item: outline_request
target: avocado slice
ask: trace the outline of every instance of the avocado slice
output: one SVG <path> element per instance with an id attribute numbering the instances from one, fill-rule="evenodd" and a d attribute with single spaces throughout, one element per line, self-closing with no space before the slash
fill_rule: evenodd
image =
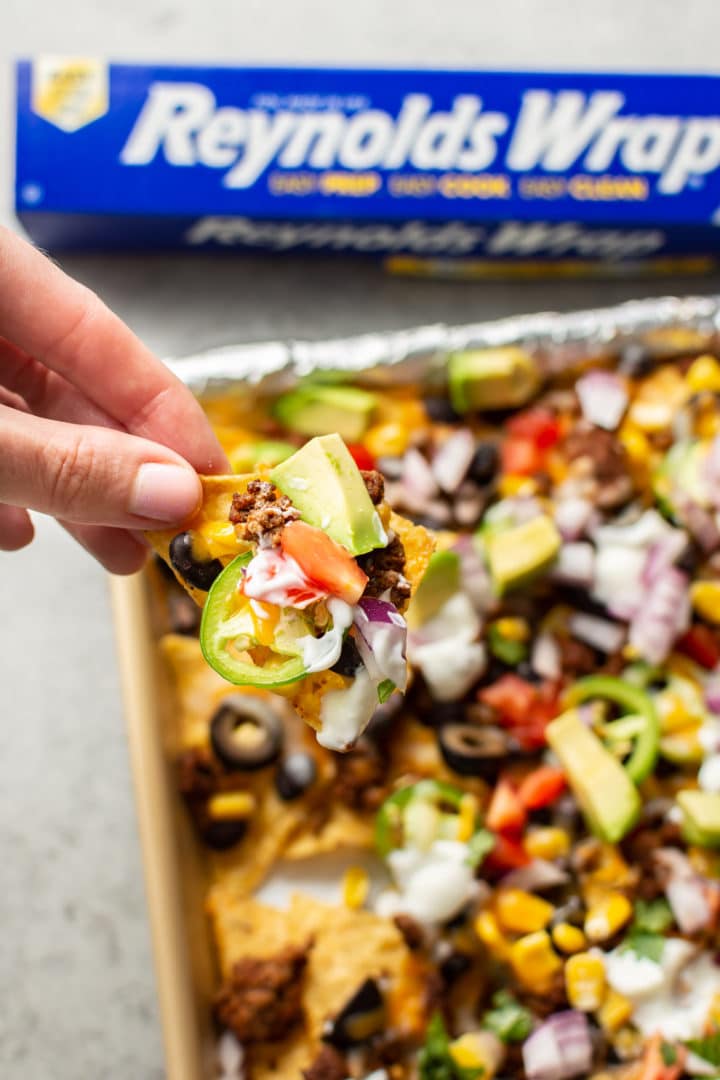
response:
<path id="1" fill-rule="evenodd" d="M 448 374 L 451 402 L 457 412 L 462 413 L 478 410 L 504 409 L 523 405 L 536 393 L 541 383 L 541 376 L 535 361 L 529 353 L 517 347 L 494 348 L 465 350 L 451 354 L 448 360 Z"/>
<path id="2" fill-rule="evenodd" d="M 277 488 L 291 499 L 304 521 L 321 529 L 355 556 L 387 545 L 388 539 L 376 509 L 371 500 L 360 472 L 339 434 L 335 433 L 317 437 L 270 471 L 270 478 Z"/>
<path id="3" fill-rule="evenodd" d="M 707 443 L 699 440 L 686 440 L 677 443 L 668 451 L 655 471 L 652 478 L 653 490 L 661 511 L 668 517 L 674 517 L 677 512 L 672 500 L 676 491 L 680 491 L 695 502 L 702 506 L 707 504 L 707 491 L 703 476 L 703 467 L 708 448 Z"/>
<path id="4" fill-rule="evenodd" d="M 358 442 L 365 433 L 377 404 L 376 395 L 355 387 L 323 385 L 308 385 L 300 387 L 281 396 L 275 403 L 273 410 L 275 417 L 290 431 L 309 436 L 337 433 L 346 441 L 351 443 Z"/>
<path id="5" fill-rule="evenodd" d="M 431 619 L 460 588 L 460 559 L 458 553 L 449 550 L 435 552 L 431 555 L 427 569 L 411 601 L 406 613 L 406 620 L 410 629 L 416 629 Z"/>
<path id="6" fill-rule="evenodd" d="M 257 440 L 250 442 L 242 443 L 229 453 L 229 458 L 234 472 L 241 474 L 255 471 L 259 465 L 271 467 L 277 465 L 295 452 L 297 447 L 290 443 L 279 440 Z"/>
<path id="7" fill-rule="evenodd" d="M 507 529 L 492 530 L 482 538 L 488 563 L 496 592 L 501 596 L 510 589 L 523 585 L 550 566 L 556 557 L 561 545 L 561 537 L 552 519 L 545 514 Z"/>
<path id="8" fill-rule="evenodd" d="M 676 800 L 684 815 L 683 832 L 688 843 L 704 847 L 720 847 L 720 793 L 688 789 L 677 793 Z"/>
<path id="9" fill-rule="evenodd" d="M 609 843 L 617 843 L 633 826 L 640 812 L 641 800 L 638 790 L 619 761 L 607 750 L 599 739 L 581 720 L 576 710 L 570 710 L 551 722 L 546 729 L 546 740 L 559 759 L 591 831 L 601 839 Z"/>

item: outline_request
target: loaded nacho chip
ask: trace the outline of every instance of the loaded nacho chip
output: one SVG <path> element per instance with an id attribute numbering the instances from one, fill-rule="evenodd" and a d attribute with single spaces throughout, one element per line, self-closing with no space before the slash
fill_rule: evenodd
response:
<path id="1" fill-rule="evenodd" d="M 204 497 L 200 509 L 181 533 L 150 532 L 151 542 L 203 610 L 200 638 L 204 658 L 217 673 L 234 685 L 284 691 L 304 719 L 318 731 L 318 741 L 329 749 L 346 750 L 355 743 L 378 704 L 407 684 L 406 625 L 401 613 L 425 571 L 434 543 L 425 530 L 393 514 L 383 500 L 383 480 L 378 472 L 361 473 L 339 436 L 329 435 L 315 439 L 263 476 L 202 477 Z"/>

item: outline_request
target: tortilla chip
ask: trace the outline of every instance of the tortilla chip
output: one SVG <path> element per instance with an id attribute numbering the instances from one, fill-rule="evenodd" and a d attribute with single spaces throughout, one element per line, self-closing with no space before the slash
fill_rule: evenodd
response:
<path id="1" fill-rule="evenodd" d="M 203 607 L 207 596 L 207 591 L 196 588 L 179 575 L 170 562 L 169 553 L 170 545 L 177 533 L 188 530 L 200 530 L 206 524 L 228 521 L 234 494 L 243 492 L 253 479 L 263 479 L 260 474 L 200 476 L 203 496 L 201 506 L 194 515 L 180 526 L 172 529 L 146 531 L 146 535 L 154 551 L 170 568 L 180 584 L 200 607 Z M 232 561 L 233 555 L 226 555 L 219 560 L 225 565 Z M 238 553 L 243 549 L 239 544 Z"/>
<path id="2" fill-rule="evenodd" d="M 286 912 L 237 895 L 230 881 L 213 886 L 208 902 L 223 976 L 227 978 L 235 963 L 245 957 L 270 957 L 289 945 L 301 947 L 310 941 L 303 993 L 304 1023 L 288 1039 L 273 1046 L 251 1046 L 249 1057 L 251 1078 L 300 1076 L 296 1070 L 306 1067 L 317 1056 L 326 1022 L 336 1014 L 367 978 L 382 979 L 386 989 L 390 1022 L 395 1029 L 411 1036 L 423 1031 L 425 1021 L 426 971 L 411 952 L 394 922 L 368 911 L 323 903 L 302 893 L 293 894 Z"/>
<path id="3" fill-rule="evenodd" d="M 318 827 L 308 831 L 302 831 L 293 838 L 283 853 L 283 857 L 290 860 L 300 860 L 317 855 L 330 853 L 345 848 L 372 849 L 374 842 L 374 814 L 363 815 L 342 804 L 333 803 L 329 809 L 329 815 Z"/>
<path id="4" fill-rule="evenodd" d="M 405 567 L 403 572 L 405 577 L 411 586 L 412 594 L 416 591 L 427 569 L 428 563 L 436 545 L 434 536 L 423 527 L 413 523 L 392 511 L 390 518 L 390 528 L 402 542 L 405 552 Z"/>

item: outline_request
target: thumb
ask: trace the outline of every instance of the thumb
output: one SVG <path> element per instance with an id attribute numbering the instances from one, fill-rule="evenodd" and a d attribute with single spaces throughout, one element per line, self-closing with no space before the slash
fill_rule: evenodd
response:
<path id="1" fill-rule="evenodd" d="M 182 457 L 165 447 L 145 439 L 109 429 L 51 421 L 0 406 L 0 502 L 33 509 L 76 523 L 115 526 L 134 529 L 179 522 L 190 516 L 199 505 L 202 494 L 198 476 Z"/>

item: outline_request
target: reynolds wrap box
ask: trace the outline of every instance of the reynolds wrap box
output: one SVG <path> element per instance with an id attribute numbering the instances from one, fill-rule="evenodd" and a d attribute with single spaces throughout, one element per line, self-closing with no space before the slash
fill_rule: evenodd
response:
<path id="1" fill-rule="evenodd" d="M 687 75 L 561 74 L 446 71 L 160 66 L 112 64 L 90 59 L 44 57 L 18 63 L 16 205 L 20 219 L 36 242 L 48 248 L 164 248 L 365 253 L 383 257 L 395 270 L 458 273 L 593 272 L 707 268 L 720 256 L 720 77 Z"/>

